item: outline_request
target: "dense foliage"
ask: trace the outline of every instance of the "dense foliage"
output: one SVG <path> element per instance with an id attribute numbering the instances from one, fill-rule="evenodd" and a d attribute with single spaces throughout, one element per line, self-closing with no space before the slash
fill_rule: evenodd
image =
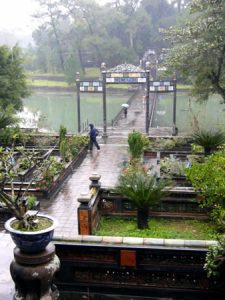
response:
<path id="1" fill-rule="evenodd" d="M 67 130 L 64 126 L 60 126 L 59 143 L 60 155 L 63 162 L 68 162 L 72 160 L 78 153 L 81 149 L 83 147 L 87 145 L 89 141 L 89 138 L 86 136 L 79 135 L 67 136 Z"/>
<path id="2" fill-rule="evenodd" d="M 176 16 L 182 12 L 188 1 L 178 0 L 170 2 L 166 0 L 131 0 L 117 1 L 113 0 L 104 5 L 95 0 L 81 0 L 77 1 L 63 0 L 54 0 L 48 1 L 36 0 L 40 5 L 40 9 L 35 16 L 41 24 L 38 29 L 33 32 L 33 37 L 37 46 L 35 49 L 31 47 L 27 50 L 28 59 L 27 64 L 28 69 L 40 69 L 45 72 L 54 72 L 58 71 L 65 72 L 69 82 L 74 82 L 75 72 L 84 70 L 84 66 L 100 66 L 101 62 L 106 61 L 108 68 L 125 62 L 138 64 L 144 53 L 149 49 L 153 49 L 158 53 L 168 45 L 160 34 L 160 29 L 167 28 L 176 23 Z"/>
<path id="3" fill-rule="evenodd" d="M 5 120 L 10 117 L 12 113 L 21 109 L 22 107 L 22 99 L 28 95 L 28 90 L 26 82 L 26 77 L 24 71 L 23 64 L 23 60 L 22 56 L 21 51 L 17 46 L 13 47 L 12 49 L 6 46 L 0 46 L 0 110 L 5 113 L 1 117 L 1 121 Z"/>
<path id="4" fill-rule="evenodd" d="M 191 181 L 192 185 L 199 194 L 202 195 L 199 199 L 201 206 L 209 208 L 212 212 L 212 216 L 214 220 L 224 232 L 225 218 L 225 162 L 225 155 L 224 151 L 220 151 L 206 157 L 203 163 L 194 162 L 191 167 L 186 169 L 187 178 Z"/>
<path id="5" fill-rule="evenodd" d="M 172 71 L 179 71 L 184 77 L 193 83 L 193 94 L 198 96 L 201 99 L 207 99 L 210 94 L 215 93 L 219 94 L 225 103 L 225 33 L 224 29 L 225 15 L 225 0 L 192 0 L 190 6 L 188 18 L 186 18 L 182 25 L 170 28 L 167 32 L 167 37 L 170 41 L 172 46 L 167 55 L 167 67 Z"/>
<path id="6" fill-rule="evenodd" d="M 214 276 L 218 276 L 223 267 L 224 270 L 224 266 L 225 258 L 224 260 L 225 252 L 225 242 L 224 237 L 221 237 L 218 242 L 218 244 L 210 246 L 206 255 L 206 261 L 204 265 L 204 268 L 207 272 L 207 276 L 209 277 Z"/>

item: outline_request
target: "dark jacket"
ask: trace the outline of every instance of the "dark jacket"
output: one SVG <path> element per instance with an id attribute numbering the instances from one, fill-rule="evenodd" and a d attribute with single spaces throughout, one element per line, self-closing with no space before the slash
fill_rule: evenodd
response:
<path id="1" fill-rule="evenodd" d="M 94 126 L 93 124 L 88 125 L 90 126 L 90 133 L 89 131 L 90 138 L 95 139 L 96 139 L 97 134 L 98 136 L 98 131 Z"/>

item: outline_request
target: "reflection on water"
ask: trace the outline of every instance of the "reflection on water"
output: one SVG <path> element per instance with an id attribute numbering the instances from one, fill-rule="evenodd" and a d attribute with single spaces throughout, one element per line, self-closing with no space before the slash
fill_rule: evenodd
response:
<path id="1" fill-rule="evenodd" d="M 77 114 L 76 93 L 35 93 L 22 101 L 26 110 L 22 113 L 27 120 L 26 125 L 38 123 L 38 128 L 46 131 L 57 132 L 59 131 L 60 125 L 64 125 L 69 132 L 73 133 L 77 132 Z M 88 121 L 93 123 L 98 126 L 102 125 L 103 114 L 102 101 L 102 94 L 82 93 L 80 101 L 81 117 L 81 124 Z M 111 121 L 119 111 L 121 108 L 121 104 L 127 102 L 131 94 L 120 92 L 122 93 L 110 94 L 107 95 L 107 123 L 111 125 Z M 35 119 L 32 122 L 32 113 Z M 38 122 L 36 121 L 38 116 Z M 25 127 L 25 124 L 21 125 Z"/>
<path id="2" fill-rule="evenodd" d="M 41 119 L 41 115 L 40 111 L 35 112 L 31 112 L 28 108 L 24 106 L 23 111 L 18 113 L 18 116 L 20 120 L 19 125 L 20 128 L 30 128 L 37 129 L 38 127 L 38 125 Z"/>

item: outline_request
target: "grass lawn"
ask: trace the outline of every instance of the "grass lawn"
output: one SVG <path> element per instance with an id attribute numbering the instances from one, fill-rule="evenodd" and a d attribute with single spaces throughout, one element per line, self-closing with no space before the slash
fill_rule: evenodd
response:
<path id="1" fill-rule="evenodd" d="M 27 79 L 27 84 L 31 86 L 38 87 L 58 87 L 67 88 L 69 87 L 68 83 L 67 83 L 64 81 L 59 81 L 43 80 L 38 80 L 36 79 L 32 81 L 33 80 Z"/>
<path id="2" fill-rule="evenodd" d="M 95 233 L 95 235 L 104 236 L 112 236 L 135 237 L 155 238 L 176 239 L 206 240 L 212 240 L 216 239 L 217 232 L 211 223 L 206 221 L 191 220 L 187 220 L 181 219 L 180 220 L 170 219 L 149 218 L 149 229 L 143 230 L 137 229 L 137 223 L 136 218 L 125 219 L 117 217 L 101 217 L 100 228 Z"/>
<path id="3" fill-rule="evenodd" d="M 58 81 L 58 80 L 54 81 L 54 77 L 57 79 L 59 77 L 65 78 L 65 75 L 62 73 L 57 74 L 43 73 L 30 73 L 28 72 L 27 76 L 32 78 L 32 76 L 39 76 L 43 78 L 33 80 L 29 79 L 27 79 L 27 81 L 28 85 L 36 87 L 58 87 L 65 88 L 70 87 L 66 81 L 62 79 L 62 80 Z M 85 69 L 86 73 L 85 74 L 81 74 L 81 80 L 85 80 L 87 78 L 93 78 L 98 79 L 101 75 L 100 70 L 101 69 L 97 68 L 92 67 L 94 68 L 87 68 Z M 127 84 L 107 84 L 107 87 L 113 89 L 124 89 L 124 90 L 128 89 L 131 85 Z M 189 85 L 177 84 L 177 89 L 190 89 L 192 85 Z M 51 79 L 48 78 L 50 77 Z"/>
<path id="4" fill-rule="evenodd" d="M 47 80 L 35 79 L 36 80 L 27 79 L 27 84 L 32 87 L 57 87 L 66 88 L 71 87 L 67 82 L 63 81 L 56 81 L 45 79 Z M 115 89 L 126 90 L 131 86 L 127 84 L 107 84 L 107 88 Z M 84 78 L 83 78 L 84 80 L 86 79 Z"/>

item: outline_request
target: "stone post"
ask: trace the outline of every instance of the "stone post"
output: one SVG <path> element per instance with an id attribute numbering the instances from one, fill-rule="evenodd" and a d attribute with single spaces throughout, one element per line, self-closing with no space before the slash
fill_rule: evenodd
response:
<path id="1" fill-rule="evenodd" d="M 90 235 L 91 233 L 91 210 L 89 206 L 89 202 L 90 202 L 92 195 L 89 193 L 85 193 L 87 194 L 81 194 L 77 200 L 80 202 L 80 206 L 78 208 L 78 233 L 81 235 Z"/>
<path id="2" fill-rule="evenodd" d="M 93 188 L 99 189 L 101 185 L 101 181 L 100 183 L 99 181 L 101 177 L 102 176 L 96 173 L 93 173 L 89 178 L 91 182 L 91 184 L 89 186 L 90 189 Z"/>
<path id="3" fill-rule="evenodd" d="M 145 131 L 148 136 L 149 130 L 149 121 L 150 123 L 149 109 L 150 101 L 149 97 L 150 81 L 149 83 L 150 79 L 150 63 L 148 62 L 146 62 L 146 114 L 145 127 Z"/>
<path id="4" fill-rule="evenodd" d="M 77 113 L 78 129 L 78 133 L 82 132 L 81 131 L 81 123 L 80 108 L 80 74 L 78 71 L 76 74 L 76 84 L 77 100 Z"/>
<path id="5" fill-rule="evenodd" d="M 176 74 L 174 74 L 173 82 L 174 86 L 174 90 L 173 103 L 173 120 L 172 135 L 175 136 L 178 134 L 178 128 L 176 126 Z"/>
<path id="6" fill-rule="evenodd" d="M 106 143 L 107 137 L 107 116 L 106 99 L 106 64 L 103 62 L 101 65 L 102 81 L 103 98 L 103 133 L 102 137 L 105 144 Z"/>

